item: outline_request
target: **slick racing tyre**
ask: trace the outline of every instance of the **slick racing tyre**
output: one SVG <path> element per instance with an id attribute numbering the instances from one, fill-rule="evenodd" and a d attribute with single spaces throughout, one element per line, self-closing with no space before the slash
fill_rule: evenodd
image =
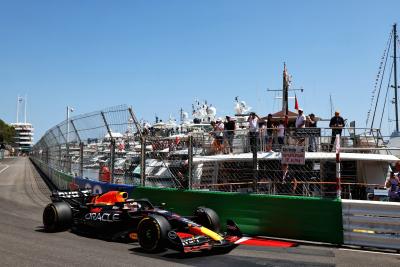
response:
<path id="1" fill-rule="evenodd" d="M 219 233 L 221 228 L 220 224 L 220 220 L 218 214 L 213 210 L 209 208 L 203 207 L 199 207 L 195 209 L 194 214 L 194 221 L 207 228 L 215 232 Z"/>
<path id="2" fill-rule="evenodd" d="M 44 228 L 46 232 L 51 232 L 60 231 L 68 229 L 71 225 L 72 221 L 72 211 L 70 207 L 67 203 L 63 202 L 57 202 L 48 204 L 44 210 L 43 215 L 43 222 Z"/>
<path id="3" fill-rule="evenodd" d="M 164 249 L 166 245 L 167 235 L 171 228 L 170 224 L 169 224 L 168 220 L 161 216 L 157 215 L 152 215 L 144 218 L 139 222 L 137 235 L 139 244 L 146 252 L 153 253 L 158 252 Z"/>

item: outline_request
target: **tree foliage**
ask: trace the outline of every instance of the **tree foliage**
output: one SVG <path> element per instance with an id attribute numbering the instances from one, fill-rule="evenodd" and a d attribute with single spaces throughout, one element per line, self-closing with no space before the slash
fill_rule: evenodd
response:
<path id="1" fill-rule="evenodd" d="M 15 132 L 15 128 L 7 124 L 2 120 L 0 118 L 0 143 L 11 144 L 14 142 Z"/>

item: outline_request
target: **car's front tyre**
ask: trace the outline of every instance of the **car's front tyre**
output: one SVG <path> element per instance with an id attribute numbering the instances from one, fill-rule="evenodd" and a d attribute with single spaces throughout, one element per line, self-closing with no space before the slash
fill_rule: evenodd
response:
<path id="1" fill-rule="evenodd" d="M 167 219 L 161 216 L 157 215 L 152 215 L 142 219 L 139 223 L 137 233 L 138 241 L 143 250 L 150 253 L 155 253 L 160 251 L 165 248 L 167 239 L 167 234 L 172 229 Z"/>

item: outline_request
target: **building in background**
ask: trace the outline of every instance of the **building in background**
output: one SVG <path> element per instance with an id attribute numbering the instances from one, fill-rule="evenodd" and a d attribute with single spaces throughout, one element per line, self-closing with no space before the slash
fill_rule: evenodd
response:
<path id="1" fill-rule="evenodd" d="M 17 108 L 16 123 L 9 124 L 14 127 L 15 131 L 15 139 L 14 146 L 16 151 L 14 152 L 18 155 L 24 153 L 29 153 L 32 149 L 34 137 L 34 129 L 31 123 L 27 123 L 27 95 L 23 98 L 18 95 L 17 102 Z M 22 101 L 24 108 L 24 122 L 19 122 L 19 114 L 21 107 Z"/>

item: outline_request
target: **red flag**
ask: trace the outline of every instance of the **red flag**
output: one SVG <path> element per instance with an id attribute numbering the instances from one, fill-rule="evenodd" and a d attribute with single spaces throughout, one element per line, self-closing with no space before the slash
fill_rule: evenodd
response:
<path id="1" fill-rule="evenodd" d="M 295 95 L 295 108 L 294 106 L 295 110 L 296 110 L 300 109 L 299 108 L 298 102 L 296 94 Z"/>

